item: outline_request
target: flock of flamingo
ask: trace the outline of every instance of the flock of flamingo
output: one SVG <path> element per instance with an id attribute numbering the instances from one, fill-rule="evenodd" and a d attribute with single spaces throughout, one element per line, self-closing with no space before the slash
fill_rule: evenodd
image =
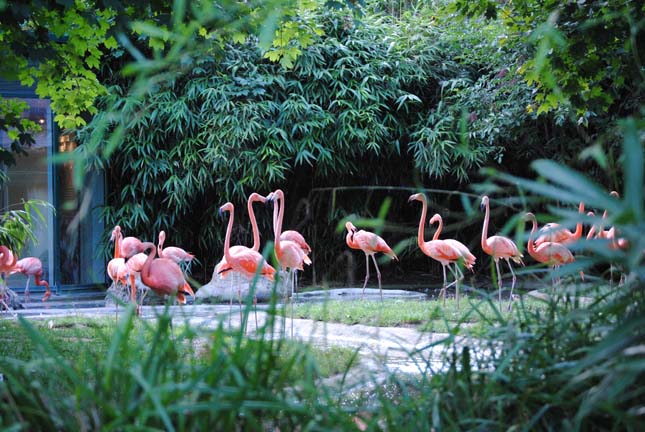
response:
<path id="1" fill-rule="evenodd" d="M 253 232 L 253 247 L 240 245 L 230 246 L 230 239 L 234 221 L 234 205 L 229 202 L 220 207 L 219 214 L 229 213 L 224 245 L 224 255 L 214 270 L 222 278 L 233 272 L 251 280 L 258 275 L 273 281 L 276 271 L 261 255 L 259 230 L 253 209 L 253 202 L 273 203 L 274 250 L 280 269 L 287 274 L 292 296 L 297 286 L 297 271 L 302 271 L 305 264 L 311 264 L 310 254 L 312 250 L 301 234 L 293 230 L 282 231 L 285 203 L 284 192 L 279 189 L 265 196 L 254 192 L 248 197 L 247 206 Z M 140 307 L 137 302 L 136 275 L 140 276 L 142 283 L 161 296 L 175 296 L 180 304 L 186 303 L 186 295 L 195 296 L 179 264 L 191 261 L 195 256 L 178 247 L 164 247 L 165 231 L 158 234 L 158 244 L 143 242 L 134 236 L 123 237 L 120 226 L 115 226 L 110 239 L 115 243 L 114 257 L 107 264 L 107 272 L 111 280 L 130 287 L 130 297 L 140 314 Z M 464 277 L 461 266 L 473 271 L 476 258 L 464 244 L 454 239 L 439 239 L 443 224 L 441 216 L 437 213 L 429 220 L 429 226 L 439 223 L 432 240 L 426 241 L 424 235 L 428 204 L 424 193 L 410 195 L 408 202 L 420 201 L 422 205 L 417 242 L 421 252 L 442 264 L 443 276 L 442 290 L 444 305 L 447 288 L 455 284 L 457 308 L 459 304 L 459 283 Z M 576 259 L 566 245 L 581 239 L 583 222 L 579 221 L 574 232 L 554 223 L 547 224 L 538 231 L 536 217 L 528 212 L 525 219 L 533 223 L 526 250 L 532 258 L 555 269 Z M 488 236 L 490 213 L 489 198 L 483 195 L 480 206 L 485 213 L 481 237 L 481 249 L 495 261 L 500 303 L 502 299 L 502 277 L 499 260 L 506 261 L 512 276 L 510 299 L 517 280 L 511 262 L 523 265 L 523 256 L 512 239 L 499 235 Z M 382 253 L 394 259 L 399 259 L 383 238 L 372 232 L 357 229 L 352 222 L 347 221 L 346 246 L 365 252 L 366 274 L 363 286 L 363 295 L 369 279 L 369 257 L 372 257 L 377 275 L 379 291 L 382 299 L 381 275 L 375 255 Z M 29 257 L 18 260 L 6 246 L 0 246 L 0 274 L 7 275 L 19 272 L 28 276 L 25 295 L 28 300 L 30 275 L 34 276 L 36 284 L 47 287 L 42 301 L 46 301 L 51 295 L 48 282 L 42 279 L 42 264 L 37 257 Z M 616 236 L 615 228 L 605 229 L 593 225 L 586 238 L 610 239 L 610 248 L 624 248 L 628 246 L 626 240 Z M 448 285 L 446 269 L 450 270 L 455 279 Z M 584 213 L 584 204 L 580 202 L 579 213 Z M 611 196 L 619 196 L 613 190 Z"/>

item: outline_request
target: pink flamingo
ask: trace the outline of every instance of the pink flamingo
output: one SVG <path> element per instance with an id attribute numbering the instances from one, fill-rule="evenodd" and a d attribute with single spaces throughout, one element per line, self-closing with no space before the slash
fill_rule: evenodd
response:
<path id="1" fill-rule="evenodd" d="M 275 269 L 267 263 L 263 256 L 257 251 L 244 246 L 237 246 L 235 254 L 231 253 L 230 240 L 234 218 L 234 207 L 232 203 L 228 202 L 220 207 L 219 213 L 230 212 L 230 216 L 227 228 L 224 245 L 224 257 L 228 266 L 235 272 L 242 274 L 246 278 L 250 279 L 254 278 L 259 271 L 261 275 L 273 282 Z M 238 298 L 241 306 L 241 294 L 238 288 Z"/>
<path id="2" fill-rule="evenodd" d="M 374 233 L 362 230 L 357 230 L 353 223 L 348 221 L 345 226 L 348 232 L 346 236 L 346 243 L 350 248 L 362 250 L 365 254 L 366 258 L 366 275 L 363 287 L 362 296 L 363 298 L 365 288 L 369 278 L 369 257 L 371 256 L 376 269 L 380 294 L 382 299 L 381 275 L 374 255 L 379 252 L 383 253 L 393 259 L 399 260 L 397 256 L 387 244 L 383 238 Z"/>
<path id="3" fill-rule="evenodd" d="M 29 301 L 29 285 L 32 274 L 34 276 L 35 284 L 39 286 L 45 286 L 46 292 L 42 300 L 44 302 L 50 298 L 51 292 L 48 281 L 40 279 L 43 273 L 43 268 L 41 260 L 36 257 L 27 257 L 17 261 L 14 267 L 9 274 L 17 273 L 21 273 L 27 276 L 27 281 L 25 289 L 25 301 Z"/>
<path id="4" fill-rule="evenodd" d="M 115 231 L 121 239 L 120 244 L 120 256 L 127 259 L 139 252 L 142 242 L 138 238 L 130 236 L 124 238 L 121 231 L 121 227 L 117 225 L 113 231 L 113 236 Z"/>
<path id="5" fill-rule="evenodd" d="M 287 230 L 280 233 L 280 240 L 285 241 L 291 241 L 297 244 L 304 251 L 306 255 L 311 254 L 312 250 L 310 246 L 306 241 L 303 235 L 297 231 L 293 230 Z M 278 213 L 274 211 L 273 220 L 274 232 L 278 231 L 276 228 L 278 217 Z M 274 194 L 279 191 L 284 197 L 284 192 L 279 189 L 275 191 L 274 190 Z"/>
<path id="6" fill-rule="evenodd" d="M 110 260 L 107 265 L 107 273 L 110 278 L 115 284 L 120 282 L 124 285 L 127 285 L 126 279 L 130 273 L 125 263 L 125 259 L 121 256 L 121 244 L 122 236 L 119 225 L 112 230 L 111 240 L 115 242 L 115 250 L 113 259 Z"/>
<path id="7" fill-rule="evenodd" d="M 538 236 L 534 243 L 536 247 L 545 242 L 553 242 L 566 244 L 575 242 L 582 237 L 582 222 L 580 219 L 576 225 L 575 232 L 572 232 L 556 223 L 546 223 L 538 232 Z M 584 203 L 580 201 L 579 208 L 579 212 L 580 214 L 584 213 Z"/>
<path id="8" fill-rule="evenodd" d="M 249 197 L 247 201 L 247 208 L 252 227 L 253 239 L 253 244 L 251 249 L 258 252 L 260 248 L 260 238 L 259 231 L 253 207 L 253 202 L 259 202 L 266 203 L 267 199 L 263 196 L 254 192 Z M 217 265 L 215 269 L 217 274 L 219 274 L 223 277 L 225 277 L 228 271 L 232 270 L 232 266 L 228 265 L 225 255 Z M 231 254 L 235 254 L 239 250 L 243 250 L 246 246 L 232 246 L 230 249 Z"/>
<path id="9" fill-rule="evenodd" d="M 159 232 L 158 239 L 158 248 L 157 253 L 160 258 L 168 258 L 179 264 L 182 262 L 190 262 L 194 257 L 194 255 L 190 253 L 179 247 L 171 246 L 165 248 L 163 247 L 166 238 L 166 234 L 164 230 Z"/>
<path id="10" fill-rule="evenodd" d="M 570 263 L 576 261 L 570 250 L 564 245 L 562 243 L 545 241 L 536 246 L 533 242 L 533 237 L 537 229 L 537 223 L 535 215 L 530 212 L 526 214 L 527 221 L 532 221 L 532 229 L 530 233 L 527 248 L 529 255 L 539 262 L 552 267 L 554 271 L 564 264 Z M 560 279 L 558 276 L 557 280 L 559 284 Z"/>
<path id="11" fill-rule="evenodd" d="M 512 275 L 512 285 L 509 300 L 512 300 L 512 294 L 516 281 L 516 277 L 513 271 L 510 260 L 522 265 L 524 265 L 522 260 L 523 256 L 519 251 L 515 243 L 510 239 L 504 236 L 496 235 L 488 237 L 488 228 L 490 215 L 489 200 L 488 196 L 482 196 L 481 207 L 485 209 L 485 216 L 482 230 L 481 241 L 481 246 L 485 253 L 492 257 L 496 265 L 499 294 L 499 301 L 501 306 L 502 279 L 499 264 L 500 259 L 506 260 Z"/>
<path id="12" fill-rule="evenodd" d="M 442 266 L 443 274 L 443 286 L 442 291 L 444 307 L 447 288 L 452 284 L 456 284 L 456 292 L 457 308 L 459 308 L 459 280 L 463 279 L 463 274 L 458 266 L 459 259 L 463 261 L 466 267 L 472 270 L 475 262 L 475 258 L 465 245 L 458 241 L 451 239 L 441 240 L 438 238 L 443 226 L 443 224 L 440 214 L 435 214 L 430 221 L 431 226 L 435 222 L 440 222 L 432 240 L 426 242 L 424 239 L 424 230 L 427 213 L 427 199 L 425 195 L 421 193 L 410 195 L 408 202 L 416 200 L 422 202 L 422 211 L 420 220 L 417 240 L 419 247 L 423 253 L 439 262 Z M 448 267 L 455 276 L 455 281 L 448 286 L 447 282 L 446 267 Z M 454 263 L 454 270 L 449 266 Z"/>
<path id="13" fill-rule="evenodd" d="M 0 288 L 0 303 L 6 310 L 10 309 L 4 299 L 5 295 L 6 288 L 6 275 L 12 270 L 16 263 L 16 257 L 9 248 L 3 245 L 0 245 L 0 275 L 2 275 L 3 280 L 3 284 Z"/>
<path id="14" fill-rule="evenodd" d="M 297 270 L 304 271 L 303 264 L 311 265 L 311 261 L 305 249 L 309 248 L 302 237 L 302 241 L 306 247 L 304 247 L 299 242 L 283 238 L 281 230 L 283 221 L 285 205 L 284 194 L 281 189 L 278 189 L 267 196 L 267 201 L 274 203 L 274 207 L 273 218 L 275 222 L 274 227 L 274 238 L 275 236 L 274 250 L 281 268 L 286 272 L 288 268 L 291 281 L 291 295 L 293 296 L 296 291 L 296 286 Z M 291 234 L 286 237 L 297 238 L 301 235 L 295 231 L 290 231 Z"/>
<path id="15" fill-rule="evenodd" d="M 137 315 L 141 315 L 141 305 L 138 304 L 136 299 L 137 295 L 136 281 L 135 280 L 137 274 L 140 274 L 147 259 L 147 255 L 144 253 L 137 253 L 128 259 L 125 264 L 128 270 L 130 282 L 131 292 L 131 299 L 136 307 L 136 311 Z M 145 296 L 146 290 L 140 299 L 142 304 Z"/>
<path id="16" fill-rule="evenodd" d="M 138 247 L 138 253 L 143 253 L 150 250 L 141 270 L 141 278 L 142 282 L 157 294 L 161 296 L 176 296 L 180 304 L 185 304 L 186 300 L 185 295 L 189 294 L 194 297 L 194 292 L 185 279 L 183 273 L 178 265 L 173 261 L 167 258 L 156 258 L 156 252 L 157 248 L 155 244 L 150 242 L 142 242 Z"/>

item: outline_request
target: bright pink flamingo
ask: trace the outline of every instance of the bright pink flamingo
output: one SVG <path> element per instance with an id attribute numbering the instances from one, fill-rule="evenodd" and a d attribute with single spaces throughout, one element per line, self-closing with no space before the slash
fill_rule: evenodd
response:
<path id="1" fill-rule="evenodd" d="M 513 271 L 510 259 L 519 264 L 524 265 L 522 260 L 523 256 L 519 251 L 515 243 L 510 239 L 504 236 L 496 235 L 488 237 L 488 228 L 490 215 L 489 200 L 488 196 L 482 196 L 481 207 L 485 209 L 485 216 L 482 231 L 481 242 L 481 246 L 485 253 L 491 256 L 495 263 L 497 272 L 499 295 L 499 301 L 501 306 L 502 279 L 499 264 L 500 259 L 506 260 L 512 275 L 512 285 L 509 300 L 512 300 L 512 294 L 516 281 L 516 277 Z"/>
<path id="2" fill-rule="evenodd" d="M 421 193 L 410 195 L 408 201 L 411 202 L 415 200 L 422 202 L 422 210 L 419 225 L 417 242 L 419 247 L 423 253 L 437 261 L 442 265 L 443 275 L 443 286 L 442 291 L 444 307 L 447 288 L 452 284 L 456 284 L 456 291 L 457 307 L 459 307 L 459 297 L 458 284 L 459 280 L 463 278 L 463 274 L 458 267 L 458 261 L 462 260 L 471 271 L 475 261 L 475 257 L 470 252 L 466 246 L 456 240 L 442 240 L 438 239 L 443 223 L 440 215 L 435 214 L 430 221 L 430 225 L 437 221 L 439 222 L 439 226 L 432 240 L 426 242 L 424 239 L 424 232 L 427 213 L 427 199 L 425 195 Z M 446 267 L 448 267 L 455 276 L 455 281 L 449 285 L 447 283 Z M 449 266 L 455 263 L 454 270 Z"/>
<path id="3" fill-rule="evenodd" d="M 234 218 L 234 207 L 232 203 L 228 202 L 220 207 L 219 213 L 230 212 L 230 216 L 225 237 L 224 248 L 224 257 L 228 266 L 230 266 L 231 270 L 239 273 L 249 279 L 253 279 L 258 272 L 271 281 L 274 279 L 275 269 L 267 263 L 263 256 L 257 251 L 244 246 L 237 246 L 235 254 L 231 253 L 230 240 Z M 238 288 L 238 298 L 241 306 L 241 295 Z"/>
<path id="4" fill-rule="evenodd" d="M 45 286 L 46 292 L 42 300 L 44 302 L 50 298 L 51 292 L 48 282 L 40 279 L 43 273 L 43 268 L 41 260 L 36 257 L 27 257 L 17 261 L 14 267 L 9 274 L 17 273 L 21 273 L 27 276 L 27 281 L 25 289 L 25 300 L 29 302 L 29 285 L 32 274 L 34 276 L 35 284 L 39 286 Z"/>
<path id="5" fill-rule="evenodd" d="M 365 254 L 366 258 L 366 275 L 363 287 L 362 296 L 364 295 L 364 291 L 369 278 L 369 257 L 371 256 L 375 266 L 381 299 L 382 301 L 381 275 L 374 255 L 379 252 L 383 253 L 393 259 L 399 260 L 397 256 L 387 244 L 384 239 L 374 233 L 362 230 L 357 230 L 353 223 L 348 221 L 345 226 L 348 231 L 346 238 L 346 243 L 350 248 L 362 250 Z"/>
<path id="6" fill-rule="evenodd" d="M 141 270 L 141 278 L 142 282 L 157 294 L 161 296 L 176 296 L 180 304 L 184 304 L 186 301 L 185 295 L 188 294 L 194 296 L 194 292 L 185 279 L 183 273 L 178 265 L 173 261 L 167 258 L 156 258 L 156 244 L 149 242 L 144 242 L 139 245 L 137 253 L 150 251 L 145 261 Z"/>
<path id="7" fill-rule="evenodd" d="M 164 230 L 159 232 L 158 239 L 158 248 L 157 253 L 160 258 L 168 258 L 179 264 L 182 262 L 190 262 L 194 257 L 194 255 L 190 253 L 179 247 L 171 246 L 165 248 L 163 247 L 166 238 L 166 234 Z"/>
<path id="8" fill-rule="evenodd" d="M 538 232 L 538 236 L 534 243 L 536 247 L 545 242 L 553 242 L 566 244 L 574 242 L 581 238 L 583 229 L 582 224 L 582 220 L 579 220 L 576 226 L 575 232 L 571 232 L 569 229 L 562 227 L 556 223 L 546 223 Z M 579 213 L 583 215 L 585 206 L 583 202 L 580 202 L 579 207 Z"/>
<path id="9" fill-rule="evenodd" d="M 532 221 L 532 229 L 530 233 L 527 248 L 529 255 L 539 262 L 552 267 L 554 271 L 564 264 L 570 263 L 576 261 L 570 250 L 564 245 L 561 243 L 544 241 L 537 247 L 533 242 L 533 236 L 535 235 L 537 228 L 537 223 L 535 215 L 530 212 L 526 214 L 527 221 Z M 558 276 L 557 280 L 559 284 L 560 279 Z"/>
<path id="10" fill-rule="evenodd" d="M 15 265 L 16 263 L 16 257 L 9 248 L 3 245 L 0 245 L 0 275 L 2 275 L 3 281 L 3 286 L 0 287 L 0 303 L 6 310 L 10 309 L 4 299 L 6 288 L 6 278 Z"/>

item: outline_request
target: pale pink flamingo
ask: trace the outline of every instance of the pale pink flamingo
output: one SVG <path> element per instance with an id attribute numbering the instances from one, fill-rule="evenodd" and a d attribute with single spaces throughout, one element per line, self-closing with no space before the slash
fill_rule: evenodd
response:
<path id="1" fill-rule="evenodd" d="M 127 260 L 125 264 L 128 269 L 129 277 L 130 281 L 131 295 L 131 299 L 133 303 L 136 307 L 136 311 L 137 315 L 141 315 L 141 305 L 139 305 L 137 301 L 136 274 L 140 274 L 147 259 L 147 255 L 141 252 L 134 255 Z M 142 304 L 145 297 L 146 290 L 141 298 L 141 304 Z"/>
<path id="2" fill-rule="evenodd" d="M 512 294 L 516 281 L 516 277 L 513 271 L 510 260 L 522 265 L 524 265 L 522 260 L 523 256 L 519 251 L 515 243 L 510 239 L 504 236 L 496 235 L 488 237 L 488 230 L 490 214 L 489 201 L 488 196 L 482 196 L 481 207 L 485 209 L 485 216 L 482 230 L 481 241 L 481 246 L 484 252 L 491 256 L 495 263 L 497 274 L 500 306 L 502 301 L 501 293 L 502 291 L 502 281 L 499 263 L 500 258 L 506 260 L 512 275 L 512 282 L 511 293 L 509 299 L 512 300 Z"/>
<path id="3" fill-rule="evenodd" d="M 194 259 L 194 255 L 190 253 L 179 247 L 171 246 L 164 248 L 165 238 L 166 240 L 166 234 L 164 230 L 160 230 L 158 237 L 158 248 L 157 253 L 160 258 L 168 258 L 179 264 L 183 262 L 189 262 Z"/>
<path id="4" fill-rule="evenodd" d="M 286 240 L 282 238 L 282 227 L 285 205 L 284 192 L 280 189 L 278 189 L 267 196 L 269 202 L 273 201 L 274 206 L 273 219 L 275 221 L 274 228 L 274 251 L 279 264 L 283 271 L 288 272 L 291 284 L 291 300 L 296 292 L 297 274 L 297 270 L 304 271 L 303 264 L 311 265 L 311 261 L 302 245 L 292 240 Z M 291 309 L 291 334 L 293 338 L 293 303 Z M 292 236 L 299 233 L 292 230 Z M 285 298 L 289 295 L 285 292 Z"/>
<path id="5" fill-rule="evenodd" d="M 234 207 L 232 203 L 228 202 L 219 208 L 219 213 L 229 212 L 230 216 L 225 237 L 224 248 L 224 255 L 227 265 L 231 267 L 232 271 L 240 273 L 246 278 L 253 279 L 258 272 L 271 281 L 274 279 L 275 269 L 267 263 L 263 256 L 257 251 L 244 246 L 237 246 L 236 253 L 231 253 L 230 240 L 234 218 Z M 241 298 L 241 295 L 238 288 L 238 298 Z"/>
<path id="6" fill-rule="evenodd" d="M 120 243 L 120 257 L 127 259 L 139 252 L 142 242 L 138 238 L 130 236 L 124 238 L 121 231 L 121 227 L 117 225 L 113 231 L 113 236 L 115 232 L 121 238 Z"/>
<path id="7" fill-rule="evenodd" d="M 41 260 L 36 257 L 27 257 L 19 260 L 16 263 L 10 274 L 17 273 L 21 273 L 27 276 L 27 281 L 25 289 L 25 300 L 29 302 L 29 285 L 32 274 L 34 276 L 35 284 L 39 286 L 45 286 L 46 292 L 42 300 L 44 302 L 50 298 L 51 292 L 48 281 L 40 279 L 43 273 L 43 268 Z"/>
<path id="8" fill-rule="evenodd" d="M 178 265 L 173 261 L 167 258 L 156 258 L 156 244 L 149 242 L 143 242 L 138 246 L 137 253 L 143 253 L 150 250 L 141 270 L 141 281 L 159 296 L 175 296 L 180 304 L 186 304 L 185 294 L 189 294 L 194 297 L 194 292 L 185 279 L 183 273 Z"/>
<path id="9" fill-rule="evenodd" d="M 582 220 L 579 220 L 576 226 L 575 232 L 571 232 L 569 229 L 562 227 L 556 223 L 546 223 L 538 232 L 538 236 L 534 243 L 536 247 L 545 242 L 553 242 L 566 244 L 574 242 L 581 238 L 583 229 L 582 224 Z M 579 207 L 579 214 L 583 215 L 585 206 L 583 202 L 580 202 Z"/>
<path id="10" fill-rule="evenodd" d="M 7 287 L 6 284 L 6 277 L 16 264 L 16 257 L 7 246 L 0 245 L 0 275 L 2 275 L 2 285 L 0 288 L 0 304 L 8 311 L 9 307 L 5 301 L 4 298 Z"/>
<path id="11" fill-rule="evenodd" d="M 528 221 L 532 221 L 532 229 L 530 233 L 527 248 L 529 255 L 539 262 L 550 266 L 553 270 L 557 270 L 562 265 L 574 262 L 575 258 L 569 249 L 564 244 L 556 242 L 550 242 L 546 241 L 537 246 L 533 242 L 533 237 L 537 230 L 537 221 L 535 215 L 530 212 L 526 214 L 526 218 Z M 559 284 L 560 279 L 558 276 L 557 280 Z"/>
<path id="12" fill-rule="evenodd" d="M 410 195 L 408 201 L 411 202 L 415 200 L 422 202 L 422 210 L 419 225 L 417 240 L 418 245 L 423 253 L 437 261 L 442 265 L 443 275 L 443 282 L 442 293 L 444 306 L 445 306 L 446 290 L 451 284 L 456 284 L 456 293 L 457 307 L 459 307 L 459 297 L 458 284 L 459 280 L 463 278 L 463 274 L 458 267 L 458 261 L 461 259 L 469 269 L 472 269 L 475 259 L 466 246 L 455 240 L 442 240 L 438 239 L 440 233 L 442 229 L 442 221 L 439 215 L 435 214 L 430 221 L 430 225 L 439 220 L 439 226 L 432 240 L 425 242 L 424 237 L 425 223 L 427 215 L 427 199 L 425 195 L 421 193 Z M 446 267 L 448 267 L 455 276 L 455 281 L 449 285 L 447 283 Z M 454 263 L 454 270 L 449 266 Z"/>
<path id="13" fill-rule="evenodd" d="M 115 242 L 115 250 L 113 259 L 110 260 L 107 265 L 107 271 L 108 275 L 114 284 L 121 283 L 125 286 L 127 284 L 126 279 L 129 275 L 129 271 L 121 254 L 121 244 L 122 236 L 119 225 L 112 230 L 111 240 Z"/>
<path id="14" fill-rule="evenodd" d="M 306 241 L 302 234 L 295 230 L 287 230 L 281 232 L 280 236 L 280 240 L 287 241 L 291 241 L 297 244 L 308 256 L 312 251 L 311 247 Z M 278 217 L 278 213 L 274 211 L 273 218 L 273 222 L 274 232 L 277 232 L 276 228 Z M 279 190 L 282 194 L 284 197 L 284 192 L 279 189 L 274 191 L 274 195 Z"/>
<path id="15" fill-rule="evenodd" d="M 383 253 L 393 259 L 399 260 L 397 256 L 387 244 L 383 238 L 374 233 L 362 230 L 359 231 L 349 220 L 345 225 L 348 232 L 346 236 L 346 243 L 350 248 L 362 250 L 365 254 L 366 258 L 366 275 L 363 287 L 362 296 L 364 296 L 364 291 L 369 278 L 369 257 L 371 256 L 375 266 L 380 294 L 382 298 L 381 275 L 374 255 L 379 252 Z"/>
<path id="16" fill-rule="evenodd" d="M 295 241 L 283 238 L 281 230 L 283 221 L 285 206 L 284 192 L 280 189 L 278 189 L 267 196 L 267 201 L 272 201 L 274 205 L 273 218 L 275 222 L 274 227 L 274 234 L 275 240 L 274 247 L 275 253 L 281 268 L 285 271 L 289 270 L 289 274 L 291 281 L 291 295 L 293 296 L 296 291 L 296 286 L 297 270 L 304 271 L 303 264 L 311 265 L 311 261 L 306 251 L 308 245 L 304 248 L 302 244 Z M 299 234 L 295 231 L 291 231 L 291 235 L 288 237 L 298 238 Z M 303 237 L 302 242 L 306 245 Z"/>

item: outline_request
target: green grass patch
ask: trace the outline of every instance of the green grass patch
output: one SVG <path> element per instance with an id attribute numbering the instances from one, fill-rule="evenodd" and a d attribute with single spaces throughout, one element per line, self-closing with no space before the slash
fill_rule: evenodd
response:
<path id="1" fill-rule="evenodd" d="M 473 335 L 483 335 L 487 328 L 504 322 L 517 315 L 518 310 L 531 313 L 539 310 L 546 311 L 549 305 L 541 300 L 525 297 L 514 302 L 510 311 L 507 310 L 508 302 L 503 302 L 501 310 L 498 303 L 479 298 L 463 296 L 460 300 L 459 310 L 454 299 L 446 299 L 445 307 L 441 300 L 422 301 L 418 300 L 367 300 L 345 301 L 332 300 L 318 303 L 303 303 L 294 305 L 294 317 L 314 320 L 340 323 L 350 325 L 359 324 L 384 327 L 415 327 L 422 331 L 467 333 Z"/>

